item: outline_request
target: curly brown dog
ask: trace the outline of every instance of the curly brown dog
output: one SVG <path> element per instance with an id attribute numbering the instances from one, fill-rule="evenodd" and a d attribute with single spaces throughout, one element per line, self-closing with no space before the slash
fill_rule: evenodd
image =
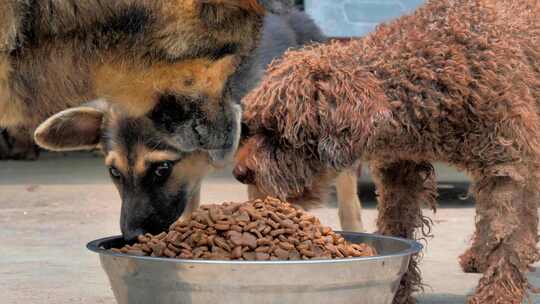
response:
<path id="1" fill-rule="evenodd" d="M 328 177 L 361 160 L 368 161 L 378 189 L 379 211 L 378 228 L 380 233 L 410 238 L 420 237 L 415 231 L 426 232 L 427 221 L 422 215 L 421 204 L 435 207 L 436 193 L 433 170 L 430 162 L 443 161 L 469 173 L 475 183 L 471 190 L 475 195 L 477 212 L 476 231 L 472 246 L 459 260 L 465 271 L 482 271 L 483 277 L 469 303 L 522 303 L 529 287 L 526 276 L 529 265 L 540 259 L 537 247 L 540 116 L 540 1 L 511 0 L 432 0 L 412 14 L 380 27 L 371 35 L 346 45 L 334 43 L 289 52 L 282 60 L 274 63 L 261 86 L 246 97 L 244 119 L 250 134 L 244 141 L 237 167 L 261 193 L 290 198 L 318 195 L 327 188 Z M 411 264 L 396 297 L 395 303 L 413 303 L 411 293 L 421 288 L 416 258 Z"/>

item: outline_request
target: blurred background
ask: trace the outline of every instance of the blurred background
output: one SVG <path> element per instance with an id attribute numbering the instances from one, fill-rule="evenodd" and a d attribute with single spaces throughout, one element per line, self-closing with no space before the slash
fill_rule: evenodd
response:
<path id="1" fill-rule="evenodd" d="M 372 30 L 381 22 L 387 21 L 412 11 L 424 2 L 423 0 L 304 0 L 302 1 L 296 1 L 295 4 L 302 8 L 315 19 L 326 35 L 333 37 L 356 37 L 364 35 Z"/>

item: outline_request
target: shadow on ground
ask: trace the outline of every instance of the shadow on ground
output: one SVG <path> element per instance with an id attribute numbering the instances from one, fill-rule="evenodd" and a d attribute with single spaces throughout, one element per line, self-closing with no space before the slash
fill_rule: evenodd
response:
<path id="1" fill-rule="evenodd" d="M 467 296 L 462 295 L 446 294 L 425 294 L 427 295 L 418 296 L 418 300 L 423 304 L 447 304 L 466 303 Z"/>

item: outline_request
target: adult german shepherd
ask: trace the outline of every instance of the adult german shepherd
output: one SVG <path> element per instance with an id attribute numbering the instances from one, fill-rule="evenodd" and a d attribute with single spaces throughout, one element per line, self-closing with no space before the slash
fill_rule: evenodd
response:
<path id="1" fill-rule="evenodd" d="M 235 148 L 235 132 L 221 132 L 236 129 L 238 106 L 232 99 L 229 81 L 239 71 L 257 45 L 261 30 L 264 8 L 258 0 L 117 0 L 113 1 L 99 0 L 84 1 L 70 0 L 57 1 L 45 0 L 0 0 L 0 10 L 5 15 L 1 17 L 0 50 L 0 125 L 9 129 L 33 131 L 38 124 L 53 114 L 86 101 L 102 98 L 122 106 L 130 115 L 140 115 L 154 108 L 163 96 L 188 99 L 193 110 L 203 113 L 207 119 L 194 122 L 176 131 L 193 140 L 181 143 L 184 149 L 202 149 L 210 151 L 217 157 Z"/>
<path id="2" fill-rule="evenodd" d="M 275 7 L 270 2 L 253 0 L 127 0 L 57 1 L 45 0 L 23 1 L 0 0 L 0 127 L 35 134 L 36 143 L 45 148 L 58 151 L 102 148 L 111 176 L 122 196 L 121 229 L 124 237 L 129 240 L 144 232 L 156 233 L 163 230 L 182 214 L 186 215 L 198 206 L 201 180 L 214 165 L 228 159 L 236 149 L 240 130 L 240 99 L 255 85 L 271 59 L 282 54 L 287 48 L 299 46 L 310 40 L 320 41 L 324 38 L 308 17 L 295 10 L 280 16 L 264 13 Z"/>

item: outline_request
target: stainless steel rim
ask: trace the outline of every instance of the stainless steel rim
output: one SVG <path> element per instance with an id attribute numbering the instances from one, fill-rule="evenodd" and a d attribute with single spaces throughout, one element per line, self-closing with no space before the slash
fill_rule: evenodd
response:
<path id="1" fill-rule="evenodd" d="M 320 260 L 283 261 L 236 261 L 214 260 L 193 260 L 134 256 L 130 255 L 115 253 L 109 250 L 101 248 L 101 244 L 115 240 L 122 240 L 122 236 L 115 236 L 98 239 L 88 243 L 86 247 L 91 251 L 99 254 L 123 258 L 128 258 L 137 260 L 156 261 L 171 263 L 194 264 L 211 264 L 232 265 L 236 264 L 247 265 L 251 264 L 260 265 L 276 265 L 291 264 L 295 265 L 302 264 L 311 264 L 356 263 L 364 261 L 369 261 L 384 260 L 388 258 L 401 257 L 413 255 L 418 253 L 423 249 L 423 245 L 418 242 L 411 240 L 395 237 L 384 236 L 375 234 L 345 232 L 335 231 L 338 233 L 352 236 L 374 238 L 392 240 L 405 244 L 408 248 L 398 253 L 381 255 L 371 257 L 367 257 L 344 259 Z"/>

